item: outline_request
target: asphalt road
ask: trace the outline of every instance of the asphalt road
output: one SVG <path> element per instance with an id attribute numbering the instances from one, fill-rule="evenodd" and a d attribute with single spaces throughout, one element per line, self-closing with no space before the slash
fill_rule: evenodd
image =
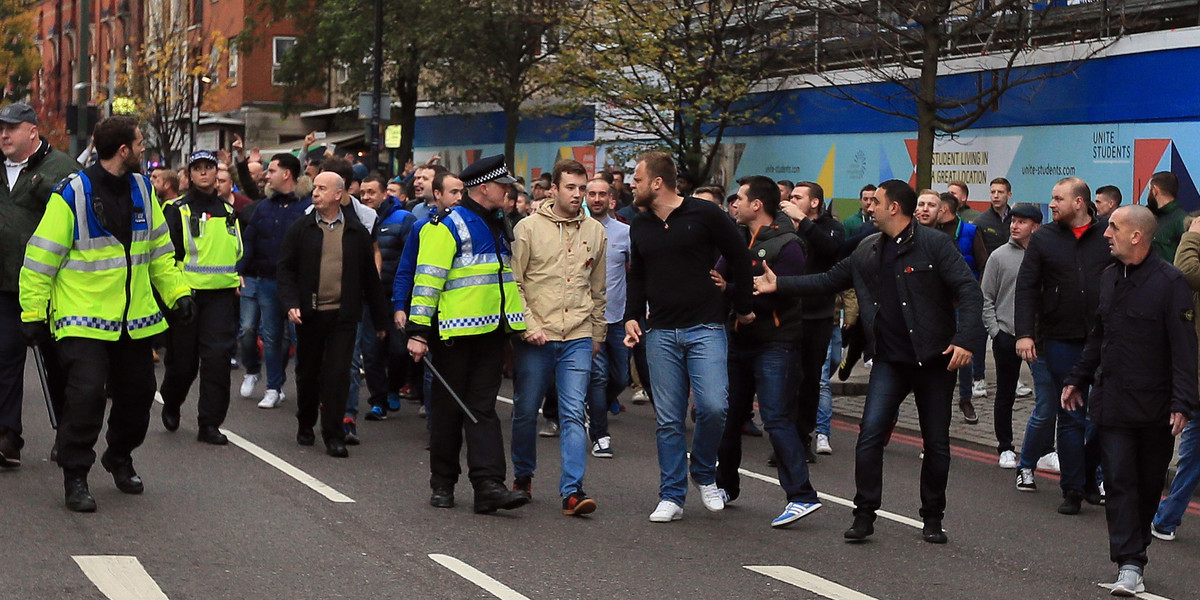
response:
<path id="1" fill-rule="evenodd" d="M 195 391 L 183 409 L 183 426 L 176 434 L 164 431 L 156 404 L 147 441 L 135 454 L 135 463 L 147 486 L 144 496 L 123 496 L 98 465 L 89 478 L 100 509 L 94 514 L 72 514 L 63 507 L 60 471 L 46 459 L 53 440 L 30 361 L 26 381 L 26 448 L 21 469 L 0 473 L 0 532 L 7 548 L 0 563 L 0 599 L 168 599 L 497 598 L 631 598 L 1060 599 L 1109 597 L 1097 584 L 1114 578 L 1102 508 L 1086 506 L 1080 516 L 1066 517 L 1054 512 L 1060 500 L 1055 480 L 1042 478 L 1037 495 L 1015 491 L 1012 472 L 998 469 L 989 448 L 955 446 L 945 526 L 951 543 L 941 547 L 921 542 L 918 518 L 919 439 L 899 434 L 886 452 L 884 509 L 897 517 L 879 519 L 873 539 L 861 545 L 844 544 L 841 534 L 853 519 L 844 501 L 853 497 L 853 423 L 836 421 L 833 454 L 812 467 L 813 483 L 826 497 L 823 508 L 784 531 L 768 527 L 786 501 L 764 460 L 770 450 L 765 438 L 745 438 L 747 479 L 738 502 L 718 514 L 705 511 L 691 489 L 683 520 L 667 525 L 646 520 L 658 500 L 653 409 L 626 403 L 629 411 L 611 420 L 615 459 L 589 459 L 586 486 L 600 507 L 587 519 L 562 516 L 557 492 L 558 439 L 541 439 L 533 503 L 517 511 L 473 515 L 465 476 L 457 488 L 459 505 L 448 511 L 429 507 L 425 424 L 410 403 L 387 422 L 359 422 L 362 442 L 345 461 L 324 456 L 322 445 L 305 449 L 294 442 L 294 382 L 285 385 L 289 400 L 278 410 L 261 410 L 236 394 L 242 372 L 233 370 L 234 399 L 226 429 L 250 444 L 211 447 L 195 442 Z M 1153 544 L 1147 574 L 1148 590 L 1159 597 L 1179 600 L 1200 598 L 1200 537 L 1188 524 L 1200 522 L 1195 506 L 1175 542 Z M 295 468 L 288 474 L 266 461 L 285 461 Z M 507 425 L 510 406 L 498 406 Z M 507 380 L 500 394 L 511 397 Z"/>

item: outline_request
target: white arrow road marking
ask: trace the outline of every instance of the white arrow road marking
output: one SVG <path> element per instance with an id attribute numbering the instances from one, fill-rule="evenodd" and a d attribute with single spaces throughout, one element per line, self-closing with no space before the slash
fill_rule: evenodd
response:
<path id="1" fill-rule="evenodd" d="M 168 598 L 146 571 L 137 558 L 132 556 L 74 556 L 72 557 L 84 573 L 103 594 L 111 600 L 168 600 Z"/>
<path id="2" fill-rule="evenodd" d="M 528 600 L 530 599 L 468 564 L 454 557 L 442 554 L 428 554 L 430 558 L 444 567 L 490 593 L 501 600 Z"/>
<path id="3" fill-rule="evenodd" d="M 861 593 L 837 583 L 789 566 L 743 566 L 747 569 L 770 577 L 817 594 L 831 600 L 877 600 L 872 597 Z"/>
<path id="4" fill-rule="evenodd" d="M 333 502 L 340 503 L 354 503 L 355 501 L 331 487 L 246 439 L 228 430 L 223 430 L 230 442 L 315 491 Z"/>

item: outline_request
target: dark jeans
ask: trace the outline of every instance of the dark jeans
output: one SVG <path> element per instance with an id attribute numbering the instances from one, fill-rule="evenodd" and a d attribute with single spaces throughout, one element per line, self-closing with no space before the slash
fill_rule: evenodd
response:
<path id="1" fill-rule="evenodd" d="M 926 365 L 920 366 L 875 360 L 870 377 L 861 428 L 856 447 L 855 468 L 856 488 L 854 515 L 873 515 L 881 507 L 883 475 L 883 450 L 900 405 L 910 392 L 914 394 L 918 412 L 925 453 L 920 475 L 921 517 L 926 520 L 942 520 L 946 505 L 946 490 L 950 460 L 949 430 L 956 372 L 947 371 L 948 357 L 940 357 Z"/>
<path id="2" fill-rule="evenodd" d="M 197 290 L 194 295 L 196 306 L 195 319 L 189 324 L 172 324 L 168 330 L 168 351 L 164 360 L 165 374 L 160 390 L 165 405 L 177 408 L 183 404 L 190 388 L 199 373 L 200 377 L 198 411 L 198 426 L 220 426 L 225 419 L 230 401 L 229 357 L 237 341 L 239 299 L 234 288 L 221 290 Z"/>
<path id="3" fill-rule="evenodd" d="M 802 332 L 797 345 L 797 352 L 794 357 L 794 372 L 796 391 L 798 400 L 795 418 L 805 445 L 811 441 L 811 435 L 816 427 L 820 395 L 821 372 L 826 358 L 834 325 L 832 317 L 818 319 L 804 319 Z"/>
<path id="4" fill-rule="evenodd" d="M 19 450 L 23 446 L 22 409 L 24 393 L 24 376 L 28 347 L 20 332 L 20 307 L 17 292 L 0 292 L 0 435 L 10 435 Z M 48 390 L 55 416 L 61 416 L 65 398 L 66 374 L 62 366 L 59 348 L 51 339 L 39 345 L 47 372 Z"/>
<path id="5" fill-rule="evenodd" d="M 361 382 L 365 378 L 369 395 L 368 400 L 369 406 L 379 406 L 387 408 L 388 381 L 387 368 L 387 359 L 389 338 L 394 337 L 395 323 L 388 319 L 389 325 L 386 329 L 389 337 L 381 341 L 377 338 L 369 308 L 364 301 L 362 320 L 358 325 L 349 374 L 349 385 L 345 412 L 345 416 L 356 417 L 359 410 Z M 366 377 L 360 377 L 360 368 Z"/>
<path id="6" fill-rule="evenodd" d="M 144 442 L 156 388 L 151 339 L 133 340 L 123 333 L 118 341 L 105 341 L 83 338 L 69 337 L 58 341 L 67 375 L 66 400 L 57 435 L 59 467 L 68 475 L 86 475 L 96 458 L 94 447 L 103 426 L 107 401 L 106 390 L 112 394 L 112 405 L 107 422 L 107 453 L 119 462 L 129 459 L 133 450 Z"/>
<path id="7" fill-rule="evenodd" d="M 1060 400 L 1064 380 L 1081 356 L 1084 344 L 1080 342 L 1046 341 L 1039 351 L 1039 357 L 1032 367 L 1039 404 L 1045 402 L 1053 404 L 1057 420 L 1057 448 L 1060 465 L 1060 486 L 1063 491 L 1084 492 L 1086 480 L 1085 440 L 1091 428 L 1087 418 L 1088 389 L 1081 390 L 1084 402 L 1081 408 L 1071 411 L 1062 408 Z M 1039 431 L 1036 438 L 1027 432 L 1025 445 L 1033 450 L 1032 454 L 1023 448 L 1021 468 L 1032 468 L 1037 459 L 1036 451 L 1049 446 L 1050 431 Z"/>
<path id="8" fill-rule="evenodd" d="M 299 428 L 306 430 L 314 427 L 320 414 L 322 437 L 327 443 L 332 440 L 345 440 L 342 425 L 346 394 L 349 384 L 349 371 L 357 330 L 357 323 L 338 320 L 338 310 L 316 312 L 304 317 L 302 324 L 297 325 L 297 364 L 302 367 L 297 369 L 297 416 Z"/>
<path id="9" fill-rule="evenodd" d="M 467 447 L 468 477 L 475 488 L 487 481 L 504 482 L 507 468 L 500 423 L 494 407 L 502 378 L 501 371 L 506 334 L 494 332 L 487 334 L 432 341 L 432 351 L 435 357 L 435 366 L 478 420 L 475 424 L 469 420 L 440 381 L 435 380 L 431 388 L 428 416 L 431 426 L 430 466 L 432 487 L 454 486 L 461 472 L 459 457 L 465 436 Z"/>
<path id="10" fill-rule="evenodd" d="M 728 356 L 729 406 L 722 438 L 718 449 L 717 484 L 735 498 L 740 492 L 739 468 L 742 456 L 742 425 L 751 413 L 756 393 L 762 419 L 777 460 L 778 477 L 789 502 L 816 503 L 819 497 L 810 482 L 801 433 L 796 424 L 789 416 L 796 400 L 792 371 L 797 351 L 793 344 L 780 342 L 760 343 L 734 343 L 730 344 Z"/>
<path id="11" fill-rule="evenodd" d="M 987 341 L 988 334 L 985 328 L 980 334 L 981 344 L 975 348 L 966 348 L 973 353 L 972 362 L 958 371 L 959 393 L 960 400 L 971 400 L 973 396 L 973 383 L 977 380 L 983 380 L 985 376 Z"/>
<path id="12" fill-rule="evenodd" d="M 1151 524 L 1164 488 L 1166 472 L 1174 452 L 1174 438 L 1171 434 L 1169 425 L 1138 428 L 1099 427 L 1098 432 L 1102 454 L 1103 469 L 1105 474 L 1106 509 L 1110 546 L 1110 559 L 1119 566 L 1129 564 L 1144 567 L 1148 561 L 1146 550 L 1152 540 Z"/>
<path id="13" fill-rule="evenodd" d="M 629 382 L 629 349 L 623 344 L 624 330 L 621 323 L 608 324 L 606 339 L 601 345 L 600 351 L 595 354 L 592 361 L 587 404 L 590 438 L 593 442 L 608 435 L 608 409 L 627 386 Z"/>
<path id="14" fill-rule="evenodd" d="M 994 424 L 998 454 L 1007 451 L 1014 451 L 1012 416 L 1020 370 L 1022 362 L 1015 349 L 1016 338 L 1011 334 L 1001 331 L 993 340 L 993 350 L 996 369 L 996 390 L 994 400 Z"/>

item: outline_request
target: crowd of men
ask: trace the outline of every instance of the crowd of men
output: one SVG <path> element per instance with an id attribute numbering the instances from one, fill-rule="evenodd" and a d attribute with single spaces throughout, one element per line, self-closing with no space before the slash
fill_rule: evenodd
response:
<path id="1" fill-rule="evenodd" d="M 1052 186 L 1047 224 L 1040 206 L 1012 203 L 1013 187 L 1002 177 L 990 182 L 988 209 L 974 213 L 963 181 L 940 193 L 892 180 L 861 188 L 858 212 L 839 222 L 820 184 L 746 176 L 729 195 L 718 185 L 695 186 L 663 152 L 641 155 L 629 179 L 564 159 L 526 188 L 508 171 L 504 155 L 482 158 L 455 175 L 434 160 L 391 180 L 320 147 L 264 158 L 235 141 L 232 154 L 198 150 L 180 173 L 162 168 L 142 176 L 142 132 L 134 117 L 107 118 L 95 127 L 95 162 L 84 168 L 40 138 L 33 109 L 17 103 L 0 110 L 0 147 L 6 164 L 0 193 L 0 320 L 0 467 L 20 467 L 22 388 L 27 343 L 51 375 L 47 393 L 58 432 L 52 457 L 63 471 L 66 506 L 81 513 L 97 510 L 86 480 L 110 397 L 107 446 L 99 461 L 123 493 L 144 492 L 131 455 L 145 439 L 156 391 L 167 431 L 179 429 L 183 404 L 198 377 L 197 440 L 219 446 L 229 442 L 220 429 L 231 402 L 231 363 L 245 369 L 239 392 L 269 410 L 283 405 L 287 365 L 296 362 L 297 444 L 315 445 L 317 424 L 327 455 L 344 458 L 358 441 L 360 372 L 368 390 L 367 420 L 384 420 L 407 399 L 420 403 L 429 428 L 431 506 L 453 508 L 464 440 L 475 513 L 516 509 L 532 499 L 538 435 L 559 437 L 562 513 L 578 517 L 599 507 L 584 489 L 587 459 L 615 456 L 607 424 L 635 370 L 656 414 L 660 486 L 652 523 L 681 520 L 690 478 L 706 510 L 719 511 L 739 498 L 743 439 L 758 408 L 787 502 L 771 527 L 787 527 L 822 507 L 807 466 L 832 450 L 830 376 L 844 378 L 861 355 L 870 361 L 870 381 L 855 452 L 856 506 L 846 541 L 866 541 L 882 503 L 882 456 L 906 396 L 915 396 L 923 444 L 920 491 L 924 541 L 943 544 L 954 385 L 964 421 L 978 423 L 973 401 L 988 394 L 983 360 L 990 337 L 996 370 L 994 405 L 998 466 L 1016 470 L 1016 489 L 1036 492 L 1035 469 L 1061 470 L 1062 514 L 1078 514 L 1085 503 L 1106 505 L 1112 560 L 1120 567 L 1113 594 L 1139 593 L 1151 538 L 1172 539 L 1200 475 L 1196 435 L 1200 219 L 1187 224 L 1171 172 L 1152 176 L 1147 206 L 1122 206 L 1119 189 L 1065 177 Z M 1036 399 L 1018 455 L 1011 418 L 1022 362 L 1030 366 Z M 496 397 L 505 372 L 514 379 L 510 485 Z M 1166 500 L 1159 496 L 1180 433 L 1179 473 Z M 155 385 L 155 346 L 165 347 L 163 382 Z"/>

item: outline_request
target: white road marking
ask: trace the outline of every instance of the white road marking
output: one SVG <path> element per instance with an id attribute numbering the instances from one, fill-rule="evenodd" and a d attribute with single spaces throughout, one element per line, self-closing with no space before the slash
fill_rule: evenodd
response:
<path id="1" fill-rule="evenodd" d="M 497 396 L 496 399 L 501 402 L 511 405 L 513 404 L 513 399 L 502 396 Z"/>
<path id="2" fill-rule="evenodd" d="M 428 554 L 429 558 L 502 600 L 528 600 L 530 599 L 468 564 L 454 557 L 442 554 Z"/>
<path id="3" fill-rule="evenodd" d="M 1136 594 L 1137 598 L 1148 600 L 1170 600 L 1170 599 L 1146 592 L 1141 592 Z M 1114 584 L 1100 582 L 1102 583 L 1098 583 L 1098 587 L 1111 591 Z"/>
<path id="4" fill-rule="evenodd" d="M 137 558 L 132 556 L 106 556 L 85 555 L 72 557 L 84 573 L 103 594 L 111 600 L 168 600 L 168 598 L 146 571 Z"/>
<path id="5" fill-rule="evenodd" d="M 831 600 L 877 600 L 872 597 L 861 593 L 837 583 L 789 566 L 744 566 L 744 568 L 767 576 L 814 593 Z"/>
<path id="6" fill-rule="evenodd" d="M 923 522 L 908 517 L 887 511 L 879 510 L 876 515 L 890 520 L 919 529 L 923 528 Z M 773 484 L 778 486 L 780 483 L 778 479 L 741 468 L 738 469 L 739 473 L 748 477 Z M 852 508 L 854 507 L 853 501 L 824 493 L 818 492 L 818 497 L 823 501 L 841 505 Z"/>
<path id="7" fill-rule="evenodd" d="M 315 491 L 333 502 L 340 503 L 354 503 L 354 500 L 343 494 L 255 444 L 227 429 L 223 429 L 230 442 Z"/>

